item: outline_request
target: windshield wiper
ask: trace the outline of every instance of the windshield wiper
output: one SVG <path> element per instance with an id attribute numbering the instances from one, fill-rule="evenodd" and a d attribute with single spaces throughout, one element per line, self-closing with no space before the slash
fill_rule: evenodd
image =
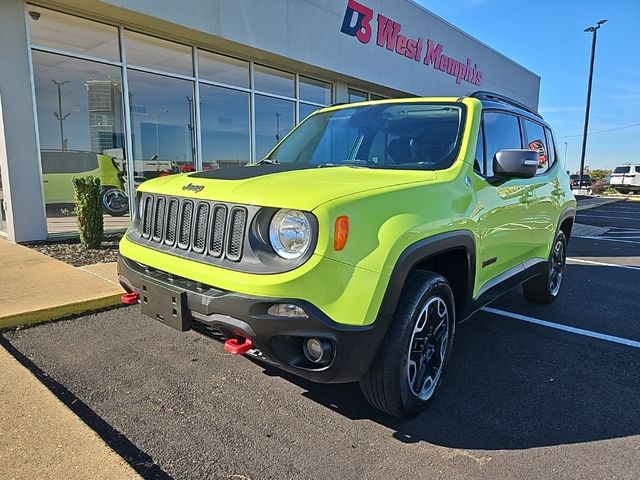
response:
<path id="1" fill-rule="evenodd" d="M 276 160 L 268 159 L 269 158 L 264 158 L 254 164 L 257 165 L 266 165 L 264 164 L 272 165 L 276 165 L 280 163 Z"/>

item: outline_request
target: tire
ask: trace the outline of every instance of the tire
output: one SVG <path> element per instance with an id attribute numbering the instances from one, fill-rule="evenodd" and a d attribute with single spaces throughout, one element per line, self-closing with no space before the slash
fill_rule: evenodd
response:
<path id="1" fill-rule="evenodd" d="M 529 302 L 539 304 L 548 304 L 554 301 L 558 296 L 562 283 L 566 261 L 566 255 L 567 243 L 566 238 L 563 232 L 559 231 L 555 240 L 543 273 L 524 282 L 522 286 L 524 295 Z"/>
<path id="2" fill-rule="evenodd" d="M 115 187 L 110 187 L 103 190 L 101 196 L 101 202 L 104 212 L 114 217 L 120 217 L 126 215 L 129 211 L 128 199 L 125 192 Z"/>
<path id="3" fill-rule="evenodd" d="M 452 348 L 455 331 L 455 305 L 451 288 L 445 278 L 432 272 L 418 272 L 410 275 L 383 344 L 370 370 L 360 381 L 360 387 L 366 400 L 374 407 L 393 416 L 404 418 L 413 416 L 424 410 L 432 400 L 442 380 Z M 426 328 L 428 335 L 422 334 Z M 431 375 L 425 378 L 430 369 Z"/>
<path id="4" fill-rule="evenodd" d="M 629 189 L 621 188 L 616 188 L 617 191 L 621 194 L 629 194 L 630 192 L 630 190 Z"/>

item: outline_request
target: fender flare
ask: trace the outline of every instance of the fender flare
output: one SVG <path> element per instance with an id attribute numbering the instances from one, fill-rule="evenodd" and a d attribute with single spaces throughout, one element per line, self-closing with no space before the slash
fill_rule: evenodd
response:
<path id="1" fill-rule="evenodd" d="M 396 261 L 379 310 L 378 319 L 387 324 L 384 329 L 390 324 L 400 299 L 406 281 L 410 273 L 418 263 L 440 254 L 455 250 L 463 250 L 467 257 L 467 280 L 462 305 L 458 305 L 456 309 L 463 317 L 472 299 L 472 294 L 475 281 L 476 251 L 475 235 L 470 230 L 455 230 L 426 238 L 414 243 L 405 249 Z"/>

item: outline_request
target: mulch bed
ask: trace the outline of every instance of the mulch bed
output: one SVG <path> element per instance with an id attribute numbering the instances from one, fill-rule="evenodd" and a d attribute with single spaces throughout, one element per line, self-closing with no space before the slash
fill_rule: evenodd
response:
<path id="1" fill-rule="evenodd" d="M 96 249 L 87 249 L 82 246 L 77 239 L 68 239 L 55 241 L 51 240 L 44 242 L 32 243 L 23 245 L 44 254 L 77 267 L 98 263 L 105 263 L 117 261 L 118 245 L 121 236 L 110 236 L 104 239 L 100 248 Z"/>

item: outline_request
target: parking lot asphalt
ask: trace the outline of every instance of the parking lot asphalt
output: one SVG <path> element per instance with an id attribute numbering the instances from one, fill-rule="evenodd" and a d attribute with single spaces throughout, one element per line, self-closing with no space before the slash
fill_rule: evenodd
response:
<path id="1" fill-rule="evenodd" d="M 142 316 L 138 307 L 129 307 L 3 334 L 2 343 L 146 478 L 303 478 L 378 479 L 430 477 L 447 478 L 638 478 L 640 455 L 640 233 L 619 239 L 616 232 L 640 230 L 640 202 L 620 202 L 578 213 L 577 222 L 608 228 L 600 237 L 572 238 L 562 293 L 554 304 L 547 306 L 528 305 L 517 288 L 458 326 L 451 363 L 439 394 L 426 412 L 409 422 L 390 418 L 367 406 L 356 385 L 317 385 L 224 352 L 221 344 L 192 332 L 180 333 Z"/>

